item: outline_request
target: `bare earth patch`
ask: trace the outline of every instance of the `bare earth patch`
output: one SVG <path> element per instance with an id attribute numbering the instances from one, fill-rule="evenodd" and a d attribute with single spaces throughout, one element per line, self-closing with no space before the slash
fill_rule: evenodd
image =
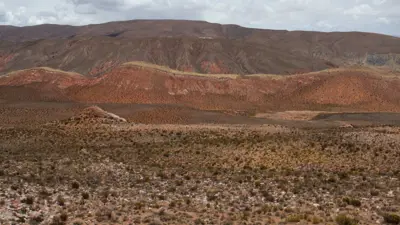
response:
<path id="1" fill-rule="evenodd" d="M 331 113 L 333 112 L 317 111 L 285 111 L 281 112 L 262 113 L 258 113 L 254 116 L 257 118 L 264 118 L 278 120 L 310 120 L 321 113 Z"/>

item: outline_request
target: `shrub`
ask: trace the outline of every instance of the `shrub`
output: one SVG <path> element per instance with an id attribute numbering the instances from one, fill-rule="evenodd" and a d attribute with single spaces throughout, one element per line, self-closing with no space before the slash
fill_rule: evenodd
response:
<path id="1" fill-rule="evenodd" d="M 36 215 L 32 215 L 32 216 L 29 221 L 31 225 L 32 224 L 39 224 L 44 221 L 44 216 L 42 214 L 38 214 Z"/>
<path id="2" fill-rule="evenodd" d="M 86 200 L 89 199 L 89 193 L 87 192 L 83 192 L 82 194 L 82 198 Z"/>
<path id="3" fill-rule="evenodd" d="M 135 202 L 134 204 L 134 208 L 135 210 L 139 210 L 145 207 L 145 206 L 144 202 Z"/>
<path id="4" fill-rule="evenodd" d="M 265 199 L 265 201 L 272 202 L 276 201 L 275 200 L 275 199 L 269 192 L 264 190 L 264 191 L 261 192 L 262 195 Z"/>
<path id="5" fill-rule="evenodd" d="M 80 186 L 78 182 L 77 181 L 73 181 L 71 186 L 72 186 L 73 189 L 79 189 Z"/>
<path id="6" fill-rule="evenodd" d="M 314 216 L 312 219 L 312 223 L 314 224 L 318 224 L 322 222 L 322 219 L 318 217 Z"/>
<path id="7" fill-rule="evenodd" d="M 203 225 L 206 223 L 204 221 L 199 218 L 197 218 L 194 222 L 195 225 Z"/>
<path id="8" fill-rule="evenodd" d="M 349 174 L 345 173 L 346 172 L 342 172 L 338 174 L 339 178 L 342 180 L 344 180 L 349 178 Z"/>
<path id="9" fill-rule="evenodd" d="M 182 186 L 183 185 L 183 181 L 181 180 L 176 180 L 175 182 L 176 186 Z"/>
<path id="10" fill-rule="evenodd" d="M 25 200 L 23 202 L 29 205 L 32 205 L 34 202 L 34 198 L 31 196 L 27 196 Z"/>
<path id="11" fill-rule="evenodd" d="M 385 222 L 389 224 L 400 224 L 400 216 L 396 214 L 384 214 L 383 217 Z"/>
<path id="12" fill-rule="evenodd" d="M 169 207 L 172 208 L 176 207 L 176 205 L 177 205 L 175 201 L 171 201 L 169 204 Z"/>
<path id="13" fill-rule="evenodd" d="M 361 205 L 361 201 L 360 201 L 356 199 L 345 197 L 344 199 L 343 197 L 343 202 L 344 202 L 349 205 L 355 206 L 356 207 L 360 207 Z"/>
<path id="14" fill-rule="evenodd" d="M 214 192 L 208 192 L 207 195 L 207 201 L 213 201 L 217 200 L 218 197 L 216 193 Z"/>
<path id="15" fill-rule="evenodd" d="M 80 220 L 81 219 L 77 219 L 71 223 L 73 224 L 71 225 L 84 225 L 85 224 L 84 221 Z"/>
<path id="16" fill-rule="evenodd" d="M 62 212 L 60 216 L 60 220 L 64 222 L 66 222 L 68 220 L 68 216 L 66 212 Z"/>
<path id="17" fill-rule="evenodd" d="M 358 223 L 358 221 L 356 219 L 348 217 L 348 216 L 341 214 L 343 215 L 338 215 L 336 218 L 336 223 L 339 225 L 357 225 Z"/>
<path id="18" fill-rule="evenodd" d="M 66 222 L 68 218 L 67 214 L 63 213 L 62 214 L 58 216 L 54 216 L 50 224 L 51 225 L 65 225 Z"/>
<path id="19" fill-rule="evenodd" d="M 296 223 L 301 221 L 303 217 L 303 216 L 296 214 L 294 215 L 289 215 L 287 219 L 286 218 L 287 222 L 294 222 Z"/>
<path id="20" fill-rule="evenodd" d="M 59 195 L 57 198 L 57 201 L 58 205 L 63 206 L 65 205 L 65 198 L 64 200 L 63 196 Z"/>
<path id="21" fill-rule="evenodd" d="M 377 190 L 371 190 L 370 194 L 372 195 L 370 196 L 378 196 L 379 195 L 379 191 Z"/>

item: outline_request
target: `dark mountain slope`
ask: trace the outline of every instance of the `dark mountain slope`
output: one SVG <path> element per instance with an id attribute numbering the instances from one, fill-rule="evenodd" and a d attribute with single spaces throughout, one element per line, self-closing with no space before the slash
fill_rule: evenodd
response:
<path id="1" fill-rule="evenodd" d="M 400 63 L 400 38 L 372 33 L 350 32 L 336 32 L 332 33 L 297 31 L 285 31 L 254 29 L 246 28 L 235 25 L 223 25 L 198 21 L 160 20 L 138 20 L 134 21 L 114 22 L 102 24 L 77 27 L 57 25 L 44 25 L 29 27 L 20 27 L 0 26 L 0 74 L 15 70 L 41 66 L 48 66 L 64 70 L 77 72 L 90 76 L 99 76 L 118 65 L 130 61 L 144 61 L 180 70 L 204 73 L 232 73 L 245 74 L 260 73 L 291 74 L 301 72 L 317 71 L 328 68 L 356 64 L 387 66 L 397 68 Z"/>

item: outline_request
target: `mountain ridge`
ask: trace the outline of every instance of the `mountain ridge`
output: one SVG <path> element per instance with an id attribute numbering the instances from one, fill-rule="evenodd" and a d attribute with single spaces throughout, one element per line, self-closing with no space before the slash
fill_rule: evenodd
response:
<path id="1" fill-rule="evenodd" d="M 185 23 L 206 24 L 211 26 L 222 27 L 232 27 L 241 29 L 245 29 L 255 31 L 261 31 L 268 32 L 266 31 L 279 32 L 306 32 L 310 33 L 331 34 L 336 34 L 334 33 L 343 34 L 348 34 L 355 33 L 375 35 L 379 35 L 389 37 L 400 38 L 400 36 L 381 33 L 359 31 L 353 30 L 355 31 L 327 31 L 305 30 L 298 30 L 276 29 L 260 28 L 243 26 L 236 24 L 222 24 L 218 23 L 199 20 L 190 20 L 168 19 L 134 19 L 136 20 L 113 21 L 106 22 L 102 23 L 97 23 L 81 25 L 55 24 L 42 24 L 26 26 L 0 25 L 0 35 L 4 30 L 11 29 L 19 30 L 48 27 L 70 28 L 74 28 L 77 33 L 81 32 L 86 29 L 96 27 L 111 25 L 131 24 L 140 23 Z M 2 34 L 0 39 L 5 40 Z M 64 35 L 65 38 L 69 37 L 68 35 Z M 42 39 L 40 38 L 33 38 L 36 39 Z"/>
<path id="2" fill-rule="evenodd" d="M 244 75 L 258 73 L 291 74 L 308 72 L 350 65 L 362 65 L 391 66 L 397 70 L 400 66 L 400 38 L 380 34 L 356 32 L 332 32 L 294 31 L 259 29 L 248 28 L 237 25 L 225 25 L 200 21 L 168 20 L 134 20 L 136 21 L 113 22 L 83 26 L 43 25 L 28 27 L 0 27 L 0 66 L 0 75 L 15 70 L 46 66 L 67 71 L 76 72 L 89 77 L 96 77 L 101 76 L 114 67 L 130 61 L 144 61 L 150 63 L 169 67 L 177 70 L 211 74 L 231 73 Z"/>

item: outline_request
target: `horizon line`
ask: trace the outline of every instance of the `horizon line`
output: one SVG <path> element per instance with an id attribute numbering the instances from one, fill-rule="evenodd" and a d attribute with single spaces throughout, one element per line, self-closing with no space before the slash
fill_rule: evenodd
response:
<path id="1" fill-rule="evenodd" d="M 47 23 L 32 25 L 27 25 L 21 26 L 9 24 L 0 24 L 0 27 L 5 27 L 24 28 L 44 26 L 66 26 L 80 28 L 78 27 L 92 26 L 103 25 L 113 23 L 124 23 L 144 21 L 169 21 L 196 22 L 200 22 L 225 26 L 236 26 L 247 29 L 262 30 L 278 31 L 297 32 L 305 32 L 328 33 L 365 33 L 383 35 L 389 36 L 397 38 L 400 38 L 400 34 L 396 35 L 392 34 L 375 32 L 356 30 L 337 30 L 327 31 L 317 30 L 311 29 L 313 30 L 303 29 L 305 30 L 297 29 L 274 29 L 255 27 L 242 26 L 242 25 L 230 23 L 220 23 L 212 22 L 205 20 L 201 20 L 179 19 L 132 19 L 130 20 L 120 20 L 104 22 L 96 23 L 91 23 L 78 25 L 64 24 L 51 23 Z"/>

